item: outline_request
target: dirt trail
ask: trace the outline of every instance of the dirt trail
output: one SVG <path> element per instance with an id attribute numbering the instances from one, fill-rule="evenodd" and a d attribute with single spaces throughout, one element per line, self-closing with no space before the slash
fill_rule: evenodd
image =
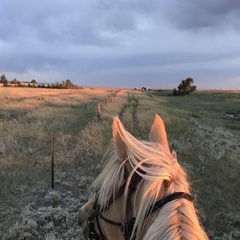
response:
<path id="1" fill-rule="evenodd" d="M 128 102 L 125 104 L 123 106 L 121 110 L 119 115 L 120 119 L 122 118 L 127 111 L 130 111 L 131 113 L 132 119 L 132 125 L 133 129 L 132 130 L 133 134 L 137 134 L 140 130 L 139 123 L 138 114 L 138 110 L 139 100 L 132 94 L 128 93 Z"/>

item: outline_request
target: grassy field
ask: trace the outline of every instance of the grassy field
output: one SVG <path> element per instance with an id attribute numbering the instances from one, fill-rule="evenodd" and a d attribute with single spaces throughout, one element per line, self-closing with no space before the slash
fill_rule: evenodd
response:
<path id="1" fill-rule="evenodd" d="M 81 230 L 76 226 L 76 217 L 79 206 L 88 198 L 85 193 L 89 184 L 101 168 L 101 158 L 111 138 L 111 116 L 118 114 L 128 131 L 141 139 L 147 139 L 155 113 L 161 115 L 165 122 L 171 147 L 177 152 L 179 161 L 187 172 L 201 217 L 204 226 L 211 239 L 240 239 L 240 180 L 239 176 L 240 168 L 240 120 L 234 119 L 225 119 L 226 112 L 240 112 L 240 91 L 200 91 L 184 97 L 167 96 L 172 92 L 162 91 L 149 91 L 145 92 L 130 90 L 108 89 L 90 89 L 68 90 L 0 88 L 0 185 L 0 239 L 80 239 Z M 56 143 L 55 156 L 56 161 L 55 174 L 55 190 L 51 191 L 51 147 L 50 136 L 54 130 Z M 97 120 L 97 103 L 102 105 L 101 121 Z"/>

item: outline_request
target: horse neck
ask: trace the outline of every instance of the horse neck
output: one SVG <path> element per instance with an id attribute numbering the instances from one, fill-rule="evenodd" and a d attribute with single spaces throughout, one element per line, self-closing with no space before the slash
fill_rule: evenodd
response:
<path id="1" fill-rule="evenodd" d="M 158 213 L 156 220 L 151 226 L 148 230 L 144 238 L 149 240 L 158 239 L 160 235 L 162 240 L 173 239 L 208 239 L 207 235 L 203 230 L 199 221 L 197 215 L 194 205 L 194 203 L 186 199 L 181 198 L 170 202 L 163 207 Z M 176 173 L 175 178 L 172 183 L 167 185 L 169 186 L 165 188 L 165 196 L 169 195 L 175 192 L 181 192 L 190 193 L 190 188 L 189 184 L 187 180 L 187 176 L 183 169 L 179 165 Z"/>
<path id="2" fill-rule="evenodd" d="M 185 199 L 178 199 L 172 201 L 168 203 L 159 211 L 154 213 L 154 217 L 152 216 L 145 220 L 144 213 L 153 203 L 154 205 L 153 200 L 142 202 L 140 204 L 134 203 L 137 205 L 137 209 L 135 211 L 137 215 L 137 221 L 141 225 L 140 229 L 136 227 L 137 234 L 136 239 L 144 239 L 148 240 L 161 239 L 208 239 L 207 235 L 202 229 L 197 216 L 193 203 Z M 181 192 L 190 193 L 190 187 L 187 178 L 186 174 L 177 162 L 176 162 L 175 166 L 176 172 L 173 174 L 171 183 L 165 180 L 159 182 L 155 187 L 157 189 L 158 187 L 158 194 L 155 202 L 173 193 L 177 192 Z M 144 199 L 144 193 L 146 198 L 146 191 L 148 187 L 147 182 L 144 191 L 139 191 L 138 195 L 135 199 L 140 199 L 140 194 L 142 199 Z M 146 235 L 142 229 L 148 229 Z"/>
<path id="3" fill-rule="evenodd" d="M 149 228 L 143 239 L 146 240 L 152 240 L 159 239 L 163 240 L 180 239 L 194 239 L 203 240 L 208 239 L 207 235 L 203 230 L 198 220 L 194 207 L 193 203 L 192 203 L 185 199 L 179 199 L 169 203 L 160 210 L 155 220 Z"/>

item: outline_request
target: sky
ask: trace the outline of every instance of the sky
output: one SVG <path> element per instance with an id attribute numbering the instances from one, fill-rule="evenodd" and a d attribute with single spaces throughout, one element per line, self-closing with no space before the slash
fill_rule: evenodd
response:
<path id="1" fill-rule="evenodd" d="M 60 83 L 68 78 L 75 84 L 81 86 L 104 87 L 137 88 L 145 87 L 162 89 L 169 88 L 177 88 L 181 81 L 189 77 L 193 78 L 194 82 L 198 89 L 240 89 L 240 0 L 234 0 L 133 0 L 16 0 L 0 0 L 0 75 L 5 74 L 8 80 L 30 81 L 34 79 L 38 82 Z"/>

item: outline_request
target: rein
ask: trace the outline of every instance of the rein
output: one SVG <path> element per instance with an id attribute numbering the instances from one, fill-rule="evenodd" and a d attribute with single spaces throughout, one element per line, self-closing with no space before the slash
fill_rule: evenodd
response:
<path id="1" fill-rule="evenodd" d="M 123 223 L 114 221 L 107 218 L 102 215 L 100 210 L 100 206 L 98 203 L 98 194 L 96 194 L 96 198 L 93 207 L 94 211 L 92 215 L 90 215 L 88 219 L 89 233 L 89 238 L 92 240 L 101 240 L 99 239 L 105 240 L 106 238 L 103 233 L 99 222 L 99 218 L 107 223 L 112 225 L 121 227 L 122 232 L 125 239 L 126 240 L 130 239 L 136 219 L 133 217 Z M 157 201 L 154 205 L 150 206 L 145 215 L 144 220 L 151 214 L 157 210 L 159 210 L 168 203 L 174 200 L 183 198 L 193 203 L 194 199 L 190 194 L 183 192 L 176 192 L 169 195 Z M 136 190 L 138 184 L 141 180 L 143 178 L 135 172 L 132 177 L 131 181 L 129 185 L 129 192 L 127 200 L 127 209 L 130 209 L 132 193 Z M 126 182 L 124 182 L 119 189 L 116 195 L 115 200 L 125 192 Z M 106 203 L 103 211 L 107 210 L 114 201 L 113 194 Z M 95 218 L 98 227 L 99 235 L 96 231 L 93 221 Z M 146 173 L 141 170 L 139 171 L 144 174 Z M 126 212 L 126 216 L 128 216 L 128 212 Z"/>

